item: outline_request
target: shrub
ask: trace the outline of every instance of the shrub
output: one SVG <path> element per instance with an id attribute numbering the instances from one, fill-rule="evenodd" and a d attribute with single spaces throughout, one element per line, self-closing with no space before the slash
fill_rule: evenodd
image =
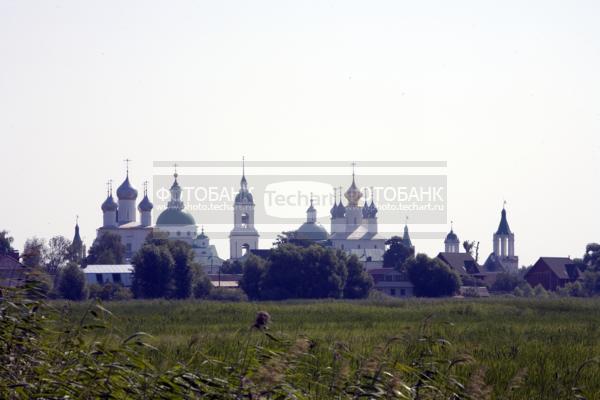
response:
<path id="1" fill-rule="evenodd" d="M 113 296 L 113 300 L 118 301 L 124 301 L 133 299 L 133 294 L 131 290 L 131 289 L 124 287 L 120 286 L 114 293 Z"/>
<path id="2" fill-rule="evenodd" d="M 77 301 L 86 299 L 87 295 L 85 284 L 85 277 L 83 272 L 76 263 L 69 263 L 68 265 L 60 270 L 58 281 L 58 292 L 64 299 Z"/>
<path id="3" fill-rule="evenodd" d="M 108 282 L 103 285 L 94 284 L 88 285 L 89 297 L 93 299 L 97 299 L 105 301 L 118 300 L 128 300 L 133 298 L 133 295 L 130 289 L 124 287 L 118 284 Z"/>
<path id="4" fill-rule="evenodd" d="M 419 254 L 414 258 L 410 259 L 406 264 L 409 277 L 415 288 L 415 295 L 421 297 L 440 297 L 453 295 L 459 290 L 460 284 L 460 277 L 446 265 L 437 259 L 431 259 L 424 254 Z"/>
<path id="5" fill-rule="evenodd" d="M 525 282 L 523 278 L 516 274 L 505 272 L 496 274 L 496 278 L 494 282 L 491 287 L 491 290 L 497 292 L 511 292 L 518 286 Z"/>
<path id="6" fill-rule="evenodd" d="M 209 278 L 205 274 L 199 278 L 195 281 L 193 288 L 193 294 L 194 298 L 199 299 L 203 299 L 209 296 L 213 288 L 213 286 Z"/>
<path id="7" fill-rule="evenodd" d="M 549 297 L 549 294 L 548 293 L 542 285 L 538 284 L 533 290 L 533 296 L 537 297 L 538 298 L 545 298 Z"/>
<path id="8" fill-rule="evenodd" d="M 213 288 L 210 293 L 206 298 L 209 300 L 223 301 L 236 302 L 243 302 L 248 301 L 248 298 L 244 292 L 240 289 L 218 288 Z"/>

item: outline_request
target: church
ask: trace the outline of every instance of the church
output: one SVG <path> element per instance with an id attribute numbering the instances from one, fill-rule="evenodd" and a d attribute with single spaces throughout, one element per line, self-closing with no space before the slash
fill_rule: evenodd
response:
<path id="1" fill-rule="evenodd" d="M 185 205 L 181 197 L 181 188 L 178 181 L 178 175 L 176 170 L 173 175 L 174 179 L 170 189 L 170 199 L 165 210 L 160 213 L 154 226 L 152 223 L 152 211 L 154 207 L 148 197 L 147 188 L 147 183 L 144 183 L 144 196 L 136 207 L 138 192 L 130 183 L 129 174 L 129 168 L 127 168 L 125 181 L 116 190 L 117 202 L 113 198 L 112 183 L 108 183 L 107 197 L 101 207 L 103 214 L 103 225 L 97 229 L 97 236 L 109 232 L 119 235 L 125 248 L 125 258 L 130 261 L 133 256 L 143 245 L 147 237 L 151 232 L 172 239 L 182 240 L 190 244 L 195 254 L 195 258 L 210 273 L 219 268 L 224 261 L 219 257 L 215 246 L 210 244 L 210 240 L 203 230 L 198 234 L 196 221 L 192 215 L 184 211 Z M 139 221 L 137 213 L 139 211 Z"/>
<path id="2" fill-rule="evenodd" d="M 347 201 L 346 205 L 343 204 L 340 191 L 339 203 L 334 200 L 334 204 L 330 212 L 331 216 L 331 234 L 329 239 L 333 248 L 344 250 L 350 254 L 354 254 L 364 263 L 367 268 L 373 268 L 382 266 L 386 238 L 378 232 L 377 214 L 378 210 L 374 202 L 373 190 L 371 190 L 371 199 L 370 204 L 365 197 L 362 207 L 359 202 L 363 195 L 356 184 L 356 178 L 353 170 L 351 184 L 344 194 Z"/>

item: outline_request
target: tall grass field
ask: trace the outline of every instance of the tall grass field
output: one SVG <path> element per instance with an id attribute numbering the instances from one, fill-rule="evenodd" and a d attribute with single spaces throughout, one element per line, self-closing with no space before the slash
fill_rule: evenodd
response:
<path id="1" fill-rule="evenodd" d="M 153 335 L 145 340 L 157 349 L 147 349 L 147 356 L 163 369 L 181 365 L 190 370 L 201 370 L 213 376 L 227 375 L 226 367 L 251 358 L 256 373 L 273 385 L 286 383 L 298 388 L 305 398 L 341 398 L 329 394 L 337 379 L 351 382 L 376 373 L 368 369 L 418 368 L 426 373 L 444 371 L 446 382 L 454 382 L 472 398 L 515 399 L 550 399 L 577 398 L 600 399 L 600 299 L 530 299 L 496 298 L 487 299 L 324 301 L 293 301 L 273 303 L 232 303 L 168 300 L 113 302 L 102 304 L 113 313 L 110 333 L 125 336 L 134 332 L 144 332 Z M 54 307 L 62 309 L 68 321 L 78 322 L 90 304 L 54 303 Z M 258 311 L 267 311 L 271 318 L 267 329 L 263 331 L 252 328 Z M 407 396 L 401 387 L 386 392 L 386 386 L 378 389 L 382 398 Z M 291 361 L 297 352 L 302 362 Z M 451 398 L 440 392 L 440 397 L 421 398 Z M 383 386 L 395 384 L 392 379 Z M 412 387 L 413 398 L 419 398 Z"/>

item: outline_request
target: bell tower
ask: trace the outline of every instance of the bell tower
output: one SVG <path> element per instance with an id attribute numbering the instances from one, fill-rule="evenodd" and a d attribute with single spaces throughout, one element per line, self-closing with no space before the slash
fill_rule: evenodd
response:
<path id="1" fill-rule="evenodd" d="M 250 250 L 258 248 L 258 243 L 259 235 L 254 226 L 254 211 L 255 205 L 253 201 L 253 197 L 249 190 L 245 174 L 245 163 L 243 158 L 242 163 L 242 177 L 240 183 L 240 189 L 235 198 L 234 207 L 234 227 L 230 234 L 230 259 L 236 259 L 242 257 Z"/>

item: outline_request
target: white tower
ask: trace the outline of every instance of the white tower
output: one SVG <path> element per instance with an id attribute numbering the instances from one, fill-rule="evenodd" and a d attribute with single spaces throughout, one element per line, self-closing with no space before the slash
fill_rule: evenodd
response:
<path id="1" fill-rule="evenodd" d="M 113 197 L 112 192 L 112 184 L 110 180 L 107 184 L 107 196 L 106 200 L 102 204 L 101 208 L 103 212 L 103 227 L 117 227 L 117 212 L 118 206 Z"/>
<path id="2" fill-rule="evenodd" d="M 240 189 L 235 198 L 234 209 L 234 227 L 230 234 L 230 258 L 235 259 L 242 257 L 249 250 L 258 248 L 258 243 L 259 235 L 254 226 L 254 209 L 255 205 L 253 201 L 253 197 L 249 190 L 245 176 L 245 167 L 243 159 L 242 168 L 242 176 L 240 184 Z"/>
<path id="3" fill-rule="evenodd" d="M 460 242 L 458 237 L 453 231 L 453 223 L 451 223 L 451 230 L 446 237 L 445 242 L 444 240 L 445 248 L 445 252 L 448 253 L 459 253 L 460 251 Z"/>
<path id="4" fill-rule="evenodd" d="M 117 221 L 119 225 L 121 225 L 136 221 L 136 201 L 138 193 L 137 191 L 130 183 L 128 175 L 128 165 L 131 160 L 126 159 L 127 166 L 126 169 L 126 178 L 122 184 L 117 189 L 118 206 Z"/>
<path id="5" fill-rule="evenodd" d="M 152 213 L 153 205 L 150 201 L 147 194 L 147 186 L 148 182 L 146 181 L 144 184 L 144 197 L 138 205 L 138 210 L 140 213 L 140 225 L 144 227 L 151 226 L 152 222 Z"/>
<path id="6" fill-rule="evenodd" d="M 518 258 L 515 254 L 515 235 L 510 229 L 507 219 L 505 207 L 503 207 L 501 214 L 501 220 L 497 231 L 493 236 L 493 252 L 499 259 L 502 265 L 509 271 L 516 271 L 518 268 Z"/>

